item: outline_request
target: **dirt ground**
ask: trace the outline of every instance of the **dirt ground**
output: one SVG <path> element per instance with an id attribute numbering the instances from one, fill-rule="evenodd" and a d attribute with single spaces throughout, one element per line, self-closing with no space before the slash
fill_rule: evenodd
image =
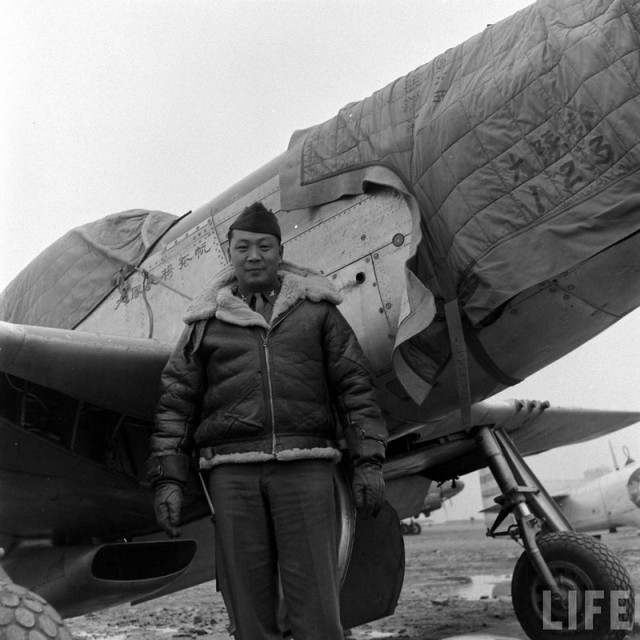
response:
<path id="1" fill-rule="evenodd" d="M 508 579 L 521 551 L 517 544 L 505 539 L 496 540 L 485 538 L 482 523 L 453 523 L 430 525 L 428 521 L 422 521 L 422 534 L 405 536 L 406 571 L 403 589 L 395 612 L 392 616 L 349 630 L 347 637 L 357 640 L 373 638 L 388 638 L 392 640 L 437 640 L 467 634 L 494 639 L 526 637 L 516 621 L 509 596 Z M 225 629 L 228 621 L 221 598 L 212 582 L 135 606 L 123 606 L 67 620 L 68 627 L 76 640 L 132 640 L 179 639 L 226 640 L 230 637 Z M 604 534 L 602 540 L 623 562 L 630 574 L 636 590 L 640 593 L 640 537 L 635 530 L 626 529 L 614 534 Z M 496 598 L 490 595 L 491 588 L 469 582 L 472 576 L 495 576 L 499 584 Z M 630 638 L 640 639 L 639 611 L 636 611 L 636 624 Z"/>

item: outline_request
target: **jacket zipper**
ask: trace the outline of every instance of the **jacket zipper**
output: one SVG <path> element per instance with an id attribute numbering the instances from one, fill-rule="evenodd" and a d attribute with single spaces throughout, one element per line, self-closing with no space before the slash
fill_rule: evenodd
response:
<path id="1" fill-rule="evenodd" d="M 260 332 L 266 368 L 268 396 L 271 433 L 272 437 L 272 454 L 276 455 L 276 436 L 275 413 L 275 408 L 273 394 L 273 388 L 270 363 L 270 354 L 268 340 L 272 331 L 303 301 L 299 301 L 283 314 L 277 320 L 268 331 Z"/>
<path id="2" fill-rule="evenodd" d="M 265 334 L 261 334 L 264 357 L 265 358 L 268 394 L 270 421 L 270 426 L 272 438 L 272 455 L 276 453 L 275 417 L 275 415 L 273 392 L 273 388 L 271 375 L 270 358 L 268 339 L 268 335 L 266 332 Z"/>

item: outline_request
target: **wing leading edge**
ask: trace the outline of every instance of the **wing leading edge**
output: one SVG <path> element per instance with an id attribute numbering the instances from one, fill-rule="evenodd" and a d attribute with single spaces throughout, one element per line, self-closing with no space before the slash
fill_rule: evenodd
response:
<path id="1" fill-rule="evenodd" d="M 159 379 L 163 368 L 172 350 L 172 346 L 154 340 L 6 323 L 0 321 L 0 371 L 65 394 L 84 402 L 88 402 L 120 413 L 151 420 L 158 398 Z"/>
<path id="2" fill-rule="evenodd" d="M 554 448 L 587 441 L 640 422 L 640 411 L 621 411 L 549 406 L 547 402 L 515 400 L 491 400 L 473 404 L 471 416 L 473 426 L 495 426 L 505 430 L 523 456 L 534 455 Z M 385 467 L 385 477 L 394 478 L 421 473 L 434 480 L 446 480 L 457 475 L 464 475 L 487 465 L 474 438 L 462 430 L 460 413 L 456 411 L 440 419 L 419 426 L 407 424 L 405 429 L 400 428 L 392 433 L 391 451 L 404 449 L 395 445 L 394 440 L 401 444 L 405 436 L 411 440 L 411 450 L 400 455 L 388 457 Z"/>

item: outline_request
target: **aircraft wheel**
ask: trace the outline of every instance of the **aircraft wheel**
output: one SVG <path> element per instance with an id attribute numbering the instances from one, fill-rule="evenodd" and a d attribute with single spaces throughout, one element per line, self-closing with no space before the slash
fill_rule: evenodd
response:
<path id="1" fill-rule="evenodd" d="M 409 524 L 409 529 L 411 534 L 416 535 L 420 534 L 422 529 L 421 528 L 420 524 L 416 522 L 411 522 L 410 526 Z"/>
<path id="2" fill-rule="evenodd" d="M 401 529 L 402 536 L 403 535 L 409 535 L 410 533 L 410 526 L 403 522 L 400 523 Z"/>
<path id="3" fill-rule="evenodd" d="M 5 639 L 17 638 L 28 640 L 73 640 L 71 634 L 56 611 L 43 598 L 23 587 L 7 581 L 0 581 L 0 638 Z"/>
<path id="4" fill-rule="evenodd" d="M 530 561 L 526 552 L 521 555 L 514 569 L 511 588 L 513 605 L 516 616 L 523 629 L 532 640 L 548 640 L 554 638 L 570 638 L 574 640 L 621 640 L 628 634 L 634 619 L 634 597 L 632 584 L 627 571 L 618 559 L 605 545 L 588 535 L 572 531 L 562 531 L 537 536 L 537 545 L 562 593 L 562 602 L 552 602 L 550 590 L 546 588 Z"/>

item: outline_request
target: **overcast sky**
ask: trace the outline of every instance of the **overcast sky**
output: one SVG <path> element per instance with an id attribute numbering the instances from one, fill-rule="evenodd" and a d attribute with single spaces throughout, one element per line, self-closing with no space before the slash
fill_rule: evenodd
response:
<path id="1" fill-rule="evenodd" d="M 495 22 L 530 4 L 528 0 L 101 0 L 0 0 L 0 103 L 2 110 L 1 146 L 0 291 L 38 253 L 71 228 L 115 212 L 135 208 L 161 209 L 178 215 L 198 207 L 286 149 L 292 132 L 327 120 L 348 102 L 363 98 Z M 639 410 L 640 406 L 640 347 L 639 314 L 634 314 L 590 344 L 502 396 L 547 399 L 562 405 Z M 544 477 L 579 476 L 584 469 L 610 461 L 607 440 L 534 457 L 534 468 Z M 620 459 L 623 443 L 640 459 L 639 429 L 632 427 L 610 437 Z M 465 515 L 475 508 L 475 489 L 456 501 Z"/>

